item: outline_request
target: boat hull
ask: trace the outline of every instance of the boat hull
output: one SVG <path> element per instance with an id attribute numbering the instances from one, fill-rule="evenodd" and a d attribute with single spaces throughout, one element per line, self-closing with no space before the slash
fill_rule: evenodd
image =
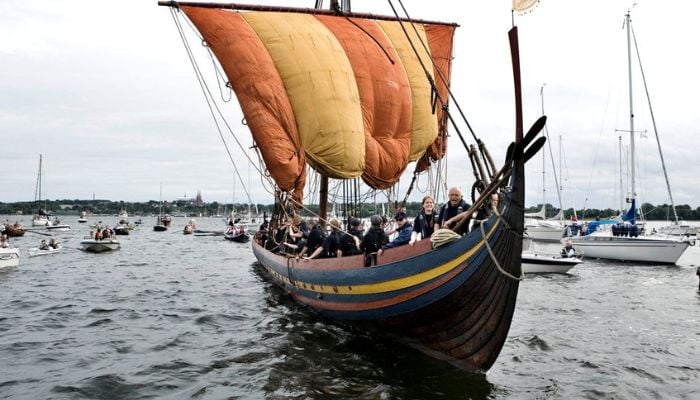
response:
<path id="1" fill-rule="evenodd" d="M 672 239 L 648 237 L 638 237 L 634 238 L 592 234 L 585 236 L 574 237 L 570 239 L 577 251 L 582 252 L 588 258 L 596 258 L 623 261 L 668 264 L 675 264 L 687 248 L 692 244 L 688 241 Z"/>
<path id="2" fill-rule="evenodd" d="M 68 225 L 64 224 L 61 224 L 57 225 L 47 225 L 46 228 L 47 230 L 52 231 L 70 231 L 71 229 L 72 228 Z"/>
<path id="3" fill-rule="evenodd" d="M 33 257 L 49 255 L 54 254 L 61 252 L 63 248 L 61 247 L 57 247 L 59 248 L 50 248 L 46 250 L 42 250 L 38 248 L 29 248 L 28 253 L 29 257 Z"/>
<path id="4" fill-rule="evenodd" d="M 247 243 L 250 239 L 249 235 L 246 233 L 242 233 L 238 234 L 226 234 L 224 235 L 225 239 L 231 241 L 239 243 Z"/>
<path id="5" fill-rule="evenodd" d="M 549 273 L 559 273 L 564 274 L 583 261 L 574 257 L 570 258 L 566 258 L 542 255 L 534 253 L 528 253 L 524 252 L 522 255 L 522 270 L 524 274 Z"/>
<path id="6" fill-rule="evenodd" d="M 8 224 L 5 224 L 5 228 L 3 232 L 3 234 L 5 234 L 9 237 L 19 237 L 24 236 L 25 232 L 26 232 L 24 228 L 20 227 L 16 227 L 12 225 Z"/>
<path id="7" fill-rule="evenodd" d="M 108 241 L 106 240 L 102 241 L 90 240 L 81 241 L 81 246 L 84 251 L 95 253 L 99 253 L 104 252 L 116 250 L 120 248 L 120 243 L 116 240 L 112 240 Z"/>
<path id="8" fill-rule="evenodd" d="M 566 231 L 566 227 L 562 226 L 554 225 L 543 225 L 536 222 L 533 224 L 526 224 L 526 233 L 529 238 L 536 241 L 551 242 L 559 242 L 565 235 Z"/>
<path id="9" fill-rule="evenodd" d="M 512 278 L 521 276 L 520 261 L 523 240 L 516 230 L 506 228 L 523 226 L 505 212 L 502 220 L 494 215 L 484 225 L 485 240 L 479 228 L 449 244 L 433 249 L 429 239 L 423 240 L 412 246 L 404 246 L 386 250 L 379 258 L 376 266 L 364 267 L 363 255 L 329 259 L 300 261 L 272 253 L 253 241 L 253 250 L 265 273 L 296 300 L 329 318 L 346 322 L 371 323 L 425 353 L 469 371 L 485 371 L 494 363 L 507 336 L 516 302 L 519 280 Z M 495 256 L 489 254 L 489 246 Z"/>
<path id="10" fill-rule="evenodd" d="M 20 257 L 20 253 L 19 249 L 15 248 L 0 248 L 0 269 L 14 267 L 19 265 Z"/>

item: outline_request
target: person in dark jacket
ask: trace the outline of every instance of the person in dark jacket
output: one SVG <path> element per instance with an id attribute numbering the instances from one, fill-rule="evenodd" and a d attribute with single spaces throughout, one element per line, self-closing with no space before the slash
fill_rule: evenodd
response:
<path id="1" fill-rule="evenodd" d="M 322 247 L 325 239 L 325 236 L 322 230 L 321 224 L 315 219 L 311 219 L 309 222 L 311 227 L 310 228 L 308 239 L 305 245 L 299 253 L 298 258 L 305 256 L 307 254 L 312 254 L 320 247 Z"/>
<path id="2" fill-rule="evenodd" d="M 333 258 L 342 256 L 342 252 L 339 251 L 340 247 L 340 222 L 336 219 L 330 220 L 331 231 L 329 235 L 324 239 L 322 245 L 316 248 L 305 260 L 317 258 Z"/>
<path id="3" fill-rule="evenodd" d="M 414 221 L 412 234 L 409 243 L 412 246 L 418 239 L 418 235 L 420 234 L 421 239 L 430 237 L 434 233 L 435 223 L 434 200 L 431 196 L 428 195 L 423 198 L 421 211 Z"/>
<path id="4" fill-rule="evenodd" d="M 395 220 L 397 224 L 397 229 L 398 235 L 395 239 L 381 247 L 383 249 L 393 248 L 404 245 L 409 243 L 413 229 L 413 227 L 411 223 L 407 221 L 407 217 L 404 211 L 399 211 L 395 216 Z M 381 254 L 381 251 L 378 253 Z"/>
<path id="5" fill-rule="evenodd" d="M 382 218 L 378 215 L 374 215 L 370 218 L 371 226 L 367 233 L 364 236 L 361 245 L 361 249 L 365 255 L 365 266 L 368 267 L 376 263 L 376 255 L 383 245 L 389 242 L 389 239 L 383 228 L 383 223 Z"/>
<path id="6" fill-rule="evenodd" d="M 348 232 L 341 235 L 341 240 L 340 249 L 342 252 L 342 256 L 347 256 L 361 254 L 360 248 L 362 239 L 363 237 L 363 233 L 360 227 L 360 220 L 356 218 L 351 218 L 350 220 Z"/>
<path id="7" fill-rule="evenodd" d="M 459 214 L 469 209 L 470 205 L 462 198 L 462 194 L 459 188 L 453 187 L 448 190 L 448 202 L 442 206 L 436 218 L 436 229 L 445 228 L 452 228 L 453 223 L 452 219 Z M 466 232 L 468 228 L 468 224 L 466 222 L 461 225 L 460 234 Z"/>

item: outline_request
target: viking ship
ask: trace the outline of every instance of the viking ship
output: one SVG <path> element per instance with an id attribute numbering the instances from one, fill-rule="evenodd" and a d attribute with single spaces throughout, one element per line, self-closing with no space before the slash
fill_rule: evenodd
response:
<path id="1" fill-rule="evenodd" d="M 365 255 L 305 260 L 278 253 L 254 239 L 252 249 L 264 273 L 298 302 L 332 320 L 362 326 L 369 325 L 432 356 L 469 371 L 486 371 L 493 365 L 506 340 L 514 312 L 521 273 L 524 191 L 524 162 L 541 148 L 545 138 L 533 140 L 546 122 L 542 116 L 525 135 L 523 130 L 517 31 L 515 26 L 509 31 L 515 91 L 515 139 L 507 149 L 504 164 L 498 169 L 482 142 L 468 127 L 476 144 L 469 147 L 456 122 L 462 112 L 453 117 L 449 105 L 456 102 L 450 88 L 453 40 L 456 24 L 413 19 L 408 14 L 383 16 L 350 12 L 348 2 L 332 2 L 331 10 L 230 4 L 171 2 L 158 2 L 170 9 L 180 33 L 192 23 L 220 65 L 237 99 L 263 164 L 262 174 L 273 182 L 277 215 L 270 220 L 270 230 L 304 207 L 307 166 L 319 177 L 318 192 L 319 220 L 326 222 L 329 180 L 359 182 L 378 192 L 395 187 L 409 164 L 415 165 L 414 180 L 442 162 L 447 146 L 447 128 L 450 123 L 466 148 L 475 176 L 472 207 L 455 217 L 453 229 L 458 232 L 478 209 L 491 211 L 468 233 L 440 242 L 426 238 L 413 245 L 388 249 L 376 257 L 376 263 L 365 268 Z M 192 61 L 191 46 L 184 44 Z M 182 24 L 183 13 L 189 21 Z"/>

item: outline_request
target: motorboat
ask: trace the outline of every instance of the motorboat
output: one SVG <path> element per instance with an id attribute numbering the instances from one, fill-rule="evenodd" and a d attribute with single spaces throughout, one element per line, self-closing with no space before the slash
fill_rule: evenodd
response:
<path id="1" fill-rule="evenodd" d="M 114 238 L 110 239 L 102 240 L 85 239 L 81 242 L 81 246 L 83 250 L 87 252 L 98 253 L 116 250 L 120 248 L 120 244 L 118 240 Z"/>

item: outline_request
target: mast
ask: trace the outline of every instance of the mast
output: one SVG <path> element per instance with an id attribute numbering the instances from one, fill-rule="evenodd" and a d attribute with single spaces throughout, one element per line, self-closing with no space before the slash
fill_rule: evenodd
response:
<path id="1" fill-rule="evenodd" d="M 632 64 L 631 51 L 630 28 L 630 12 L 629 9 L 625 16 L 626 20 L 627 46 L 628 64 L 628 76 L 629 98 L 630 133 L 630 163 L 631 175 L 630 202 L 634 202 L 636 198 L 635 177 L 635 149 L 634 126 L 633 98 L 632 79 Z M 634 211 L 636 215 L 636 210 L 634 210 Z"/>
<path id="2" fill-rule="evenodd" d="M 543 219 L 547 219 L 546 215 L 546 194 L 545 177 L 546 171 L 545 173 L 546 161 L 546 151 L 543 151 L 542 168 L 542 208 L 544 211 Z M 540 91 L 541 103 L 542 115 L 544 115 L 544 102 L 543 95 L 544 83 L 541 87 Z M 545 135 L 545 131 L 543 131 L 542 134 Z"/>
<path id="3" fill-rule="evenodd" d="M 649 93 L 644 71 L 642 65 L 641 58 L 634 33 L 632 30 L 632 35 L 633 37 L 641 75 L 644 86 L 646 96 L 656 140 L 664 174 L 664 176 L 674 217 L 674 222 L 678 225 L 679 220 L 672 194 L 670 183 L 661 146 L 659 137 Z"/>
<path id="4" fill-rule="evenodd" d="M 42 176 L 41 178 L 42 170 L 42 154 L 40 154 L 39 166 L 36 185 L 35 190 L 35 201 L 37 201 L 37 208 L 40 209 L 41 205 L 40 206 L 41 198 L 41 186 Z"/>
<path id="5" fill-rule="evenodd" d="M 319 213 L 320 219 L 319 223 L 324 227 L 326 226 L 327 213 L 328 203 L 327 205 L 328 197 L 328 177 L 321 174 L 319 196 Z"/>

